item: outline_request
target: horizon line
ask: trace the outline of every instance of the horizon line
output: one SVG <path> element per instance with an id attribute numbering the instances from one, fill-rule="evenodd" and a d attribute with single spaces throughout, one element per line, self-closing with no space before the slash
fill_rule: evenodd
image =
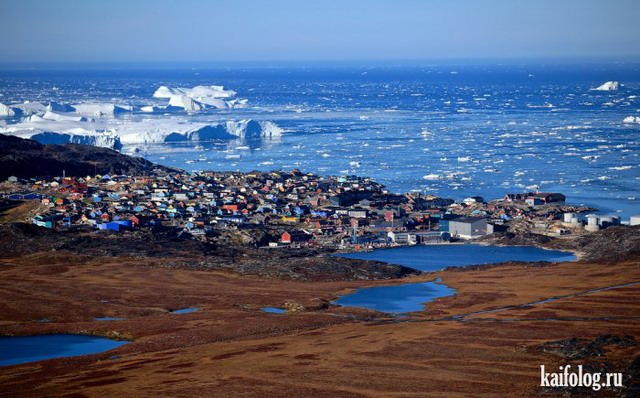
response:
<path id="1" fill-rule="evenodd" d="M 380 66 L 394 67 L 411 66 L 454 66 L 475 65 L 480 66 L 562 64 L 588 63 L 595 64 L 633 64 L 640 63 L 640 56 L 622 56 L 618 57 L 602 56 L 583 56 L 561 57 L 553 57 L 503 57 L 469 58 L 458 57 L 453 58 L 413 59 L 330 59 L 316 60 L 310 59 L 288 60 L 242 60 L 174 61 L 67 61 L 61 62 L 57 61 L 49 62 L 45 61 L 29 62 L 0 62 L 0 70 L 7 71 L 52 70 L 79 70 L 84 69 L 97 70 L 140 69 L 215 69 L 237 67 L 251 68 L 256 67 L 266 68 L 289 67 L 342 67 L 346 66 L 355 67 Z"/>

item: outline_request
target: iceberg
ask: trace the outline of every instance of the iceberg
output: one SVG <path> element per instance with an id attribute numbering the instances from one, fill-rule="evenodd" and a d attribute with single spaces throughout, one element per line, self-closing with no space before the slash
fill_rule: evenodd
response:
<path id="1" fill-rule="evenodd" d="M 157 113 L 162 112 L 167 110 L 166 107 L 154 106 L 144 106 L 140 108 L 140 111 L 146 113 Z"/>
<path id="2" fill-rule="evenodd" d="M 597 91 L 615 91 L 619 89 L 620 85 L 620 83 L 616 81 L 608 81 L 597 87 L 592 89 L 592 90 Z"/>
<path id="3" fill-rule="evenodd" d="M 79 143 L 119 149 L 125 144 L 143 144 L 188 141 L 203 141 L 274 138 L 279 136 L 284 132 L 278 125 L 270 121 L 257 121 L 250 119 L 209 124 L 199 123 L 187 123 L 182 119 L 178 118 L 170 119 L 158 119 L 150 118 L 137 121 L 110 119 L 100 119 L 96 120 L 49 112 L 42 116 L 33 115 L 18 123 L 0 126 L 0 133 L 33 139 L 45 144 L 54 143 Z"/>
<path id="4" fill-rule="evenodd" d="M 239 138 L 273 138 L 281 136 L 283 130 L 273 122 L 269 121 L 263 121 L 259 122 L 254 120 L 248 119 L 250 120 L 243 120 L 238 122 L 232 121 L 227 121 L 227 130 L 232 134 Z"/>
<path id="5" fill-rule="evenodd" d="M 0 134 L 16 136 L 21 138 L 34 140 L 42 144 L 79 144 L 96 146 L 109 148 L 118 150 L 122 148 L 122 144 L 117 136 L 102 133 L 98 133 L 79 129 L 75 131 L 69 131 L 64 133 L 58 132 L 49 132 L 37 130 L 18 130 L 10 132 L 4 132 L 0 131 Z"/>
<path id="6" fill-rule="evenodd" d="M 180 89 L 176 89 L 170 88 L 166 86 L 161 86 L 154 92 L 153 97 L 156 98 L 167 98 L 167 99 L 177 95 L 183 95 L 186 93 Z"/>
<path id="7" fill-rule="evenodd" d="M 188 112 L 196 112 L 202 110 L 203 108 L 202 104 L 194 100 L 186 95 L 175 95 L 170 98 L 169 105 L 170 107 L 174 107 L 181 108 Z"/>
<path id="8" fill-rule="evenodd" d="M 74 144 L 90 145 L 109 148 L 118 150 L 122 148 L 122 144 L 117 136 L 83 131 L 79 131 L 77 134 L 71 133 L 64 133 L 42 132 L 31 135 L 29 138 L 44 144 L 65 144 L 69 143 Z"/>
<path id="9" fill-rule="evenodd" d="M 59 121 L 68 121 L 85 122 L 90 120 L 83 116 L 63 114 L 58 113 L 48 110 L 41 118 L 46 120 Z M 33 115 L 29 117 L 30 120 L 34 120 L 41 117 L 36 115 Z"/>
<path id="10" fill-rule="evenodd" d="M 46 108 L 49 111 L 60 113 L 64 113 L 75 112 L 76 110 L 75 108 L 67 104 L 61 104 L 56 102 L 50 101 Z"/>
<path id="11" fill-rule="evenodd" d="M 640 116 L 628 116 L 623 119 L 623 123 L 628 124 L 640 124 Z"/>
<path id="12" fill-rule="evenodd" d="M 11 108 L 1 103 L 0 104 L 0 118 L 4 118 L 11 117 L 15 116 L 15 111 Z"/>
<path id="13" fill-rule="evenodd" d="M 226 141 L 238 139 L 250 139 L 273 138 L 278 137 L 282 134 L 283 130 L 273 122 L 249 120 L 231 121 L 214 124 L 208 124 L 186 125 L 175 120 L 157 121 L 148 120 L 136 123 L 131 123 L 111 131 L 118 136 L 123 144 L 141 144 L 192 141 Z"/>
<path id="14" fill-rule="evenodd" d="M 10 105 L 18 115 L 27 116 L 37 114 L 44 114 L 47 110 L 47 106 L 42 103 L 38 102 L 25 101 L 24 103 L 20 104 L 16 104 Z"/>
<path id="15" fill-rule="evenodd" d="M 223 86 L 211 85 L 213 86 L 196 86 L 192 88 L 172 88 L 165 86 L 161 86 L 154 92 L 153 97 L 156 98 L 170 98 L 177 95 L 186 95 L 195 99 L 210 98 L 234 98 L 237 93 L 232 90 L 225 90 Z"/>
<path id="16" fill-rule="evenodd" d="M 128 106 L 117 105 L 109 103 L 83 103 L 85 104 L 72 105 L 76 113 L 81 115 L 101 117 L 114 117 L 119 114 L 133 110 Z"/>
<path id="17" fill-rule="evenodd" d="M 236 98 L 237 93 L 232 90 L 225 90 L 223 86 L 212 85 L 210 86 L 196 86 L 192 88 L 173 88 L 166 86 L 161 86 L 154 92 L 153 97 L 158 98 L 169 99 L 169 106 L 185 109 L 188 112 L 196 112 L 205 108 L 224 109 L 239 107 L 246 107 L 248 102 L 246 99 Z"/>

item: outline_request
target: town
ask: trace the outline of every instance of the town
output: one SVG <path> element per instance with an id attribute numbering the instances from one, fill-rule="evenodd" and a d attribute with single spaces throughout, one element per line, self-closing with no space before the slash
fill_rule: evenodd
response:
<path id="1" fill-rule="evenodd" d="M 478 195 L 459 201 L 421 193 L 397 194 L 388 192 L 384 186 L 366 177 L 350 176 L 320 176 L 296 171 L 167 173 L 136 177 L 116 175 L 88 176 L 84 178 L 57 177 L 44 180 L 27 180 L 11 177 L 1 186 L 5 200 L 32 201 L 36 204 L 30 217 L 32 223 L 48 229 L 67 229 L 82 228 L 108 231 L 115 233 L 138 229 L 167 227 L 179 230 L 181 235 L 203 240 L 214 239 L 224 232 L 261 230 L 263 237 L 252 242 L 256 247 L 271 248 L 294 247 L 314 247 L 362 250 L 389 246 L 447 242 L 480 238 L 511 227 L 556 236 L 584 233 L 622 223 L 619 217 L 581 216 L 594 209 L 565 205 L 565 196 L 559 193 L 534 192 L 511 194 L 488 202 Z M 638 217 L 631 217 L 631 225 L 639 223 Z"/>

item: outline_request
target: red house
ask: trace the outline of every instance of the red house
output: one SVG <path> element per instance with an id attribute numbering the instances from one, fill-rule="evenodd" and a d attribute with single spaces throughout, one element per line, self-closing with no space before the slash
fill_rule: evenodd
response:
<path id="1" fill-rule="evenodd" d="M 298 243 L 305 242 L 309 241 L 312 237 L 312 235 L 302 231 L 293 230 L 295 231 L 288 232 L 286 231 L 281 234 L 280 242 L 284 244 Z"/>

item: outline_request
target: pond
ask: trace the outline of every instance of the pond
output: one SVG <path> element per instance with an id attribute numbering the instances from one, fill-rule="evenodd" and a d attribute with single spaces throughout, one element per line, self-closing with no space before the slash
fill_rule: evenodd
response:
<path id="1" fill-rule="evenodd" d="M 410 283 L 401 285 L 381 286 L 359 289 L 352 293 L 340 297 L 333 303 L 343 306 L 352 306 L 370 309 L 388 313 L 403 313 L 424 310 L 425 304 L 439 298 L 453 295 L 457 292 L 441 283 L 439 278 L 432 282 Z"/>
<path id="2" fill-rule="evenodd" d="M 264 307 L 260 309 L 264 312 L 278 314 L 282 314 L 286 313 L 286 310 L 281 308 L 273 307 Z"/>
<path id="3" fill-rule="evenodd" d="M 99 353 L 113 349 L 128 343 L 127 341 L 116 341 L 101 337 L 84 335 L 58 334 L 50 335 L 23 336 L 13 337 L 0 337 L 0 366 L 14 365 L 41 360 Z"/>
<path id="4" fill-rule="evenodd" d="M 341 257 L 381 261 L 393 264 L 402 265 L 423 271 L 437 271 L 450 266 L 457 267 L 471 265 L 487 264 L 514 261 L 532 262 L 543 261 L 553 262 L 576 261 L 574 253 L 552 250 L 548 250 L 530 246 L 493 246 L 473 244 L 439 244 L 437 245 L 420 245 L 345 254 L 340 254 Z"/>
<path id="5" fill-rule="evenodd" d="M 186 314 L 195 312 L 199 311 L 199 308 L 197 307 L 189 307 L 191 308 L 176 309 L 178 310 L 169 311 L 173 314 Z"/>

